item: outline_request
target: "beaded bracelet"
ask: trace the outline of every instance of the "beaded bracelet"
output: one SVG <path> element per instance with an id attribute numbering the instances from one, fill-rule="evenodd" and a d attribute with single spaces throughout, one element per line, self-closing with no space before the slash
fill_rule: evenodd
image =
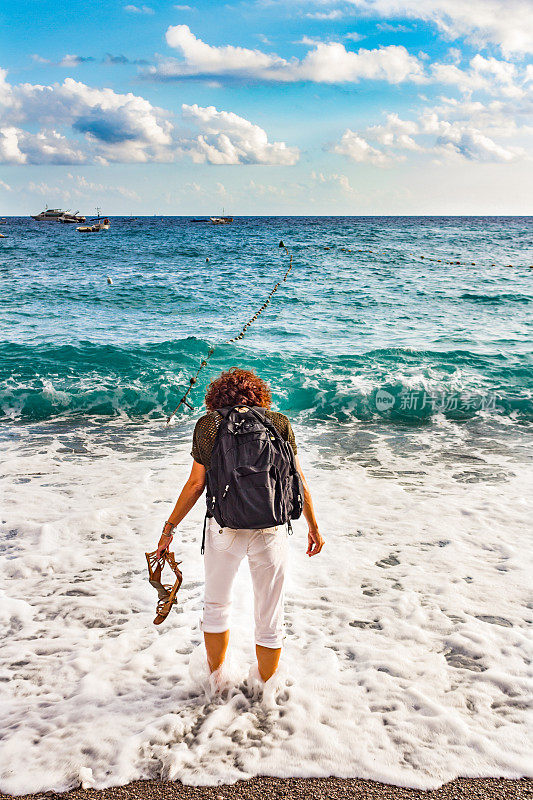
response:
<path id="1" fill-rule="evenodd" d="M 173 533 L 168 534 L 164 532 L 167 525 L 168 525 L 172 526 L 171 527 L 172 532 L 176 526 L 177 525 L 174 525 L 168 521 L 164 523 L 162 531 L 162 535 L 172 538 L 173 537 Z"/>

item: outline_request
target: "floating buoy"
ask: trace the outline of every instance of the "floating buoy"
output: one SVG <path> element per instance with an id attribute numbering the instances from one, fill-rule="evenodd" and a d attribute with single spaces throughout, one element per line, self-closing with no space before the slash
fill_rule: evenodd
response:
<path id="1" fill-rule="evenodd" d="M 113 282 L 112 278 L 108 276 L 107 279 L 107 284 L 112 286 Z"/>
<path id="2" fill-rule="evenodd" d="M 279 248 L 284 248 L 285 246 L 283 240 L 280 240 L 279 244 Z"/>
<path id="3" fill-rule="evenodd" d="M 471 265 L 475 265 L 475 262 L 471 262 Z"/>
<path id="4" fill-rule="evenodd" d="M 210 260 L 208 257 L 205 259 L 206 263 L 209 263 L 209 259 Z"/>

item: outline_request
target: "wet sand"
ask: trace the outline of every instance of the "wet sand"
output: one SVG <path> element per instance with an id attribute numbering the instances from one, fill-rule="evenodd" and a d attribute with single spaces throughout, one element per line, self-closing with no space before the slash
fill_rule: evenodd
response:
<path id="1" fill-rule="evenodd" d="M 260 798 L 264 800 L 283 798 L 299 799 L 334 800 L 342 798 L 357 798 L 361 800 L 481 800 L 533 800 L 533 779 L 508 780 L 497 778 L 475 779 L 457 779 L 435 790 L 426 791 L 402 788 L 370 781 L 355 779 L 331 778 L 304 779 L 298 778 L 287 779 L 266 777 L 256 777 L 249 780 L 216 787 L 202 787 L 186 786 L 178 782 L 137 781 L 124 786 L 102 790 L 86 789 L 76 789 L 66 793 L 44 792 L 20 796 L 19 800 L 123 800 L 224 800 Z M 10 796 L 0 794 L 0 798 L 6 798 Z"/>

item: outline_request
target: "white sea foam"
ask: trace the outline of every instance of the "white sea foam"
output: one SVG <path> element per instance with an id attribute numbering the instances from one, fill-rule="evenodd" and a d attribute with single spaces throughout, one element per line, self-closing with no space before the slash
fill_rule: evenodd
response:
<path id="1" fill-rule="evenodd" d="M 177 609 L 161 627 L 152 624 L 157 596 L 146 580 L 144 551 L 152 549 L 189 467 L 189 442 L 175 428 L 164 431 L 131 425 L 125 438 L 118 424 L 52 431 L 45 425 L 4 446 L 0 623 L 4 636 L 0 660 L 2 708 L 0 759 L 1 791 L 12 793 L 121 784 L 137 778 L 161 777 L 198 785 L 229 782 L 259 774 L 286 776 L 357 776 L 425 789 L 458 776 L 519 776 L 533 773 L 527 727 L 532 683 L 531 611 L 527 604 L 530 549 L 527 536 L 531 471 L 514 470 L 507 451 L 495 447 L 492 457 L 471 450 L 463 468 L 452 466 L 444 451 L 466 452 L 465 431 L 452 425 L 411 434 L 409 453 L 396 446 L 397 433 L 373 435 L 371 457 L 353 461 L 345 441 L 342 458 L 333 456 L 344 444 L 335 430 L 324 431 L 300 451 L 327 544 L 318 558 L 306 558 L 305 524 L 298 522 L 290 542 L 291 568 L 287 587 L 286 640 L 279 672 L 264 687 L 253 668 L 252 594 L 245 567 L 236 580 L 230 662 L 215 687 L 208 679 L 198 622 L 202 606 L 201 501 L 181 527 L 174 549 L 183 562 L 184 580 Z"/>

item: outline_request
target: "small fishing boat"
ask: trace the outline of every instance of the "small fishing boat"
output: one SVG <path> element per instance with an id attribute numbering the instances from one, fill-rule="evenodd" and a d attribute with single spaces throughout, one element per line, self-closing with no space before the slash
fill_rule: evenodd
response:
<path id="1" fill-rule="evenodd" d="M 229 224 L 233 222 L 233 217 L 228 216 L 224 216 L 224 208 L 221 216 L 214 216 L 209 218 L 211 223 L 216 225 Z"/>
<path id="2" fill-rule="evenodd" d="M 92 232 L 98 232 L 108 230 L 110 226 L 109 220 L 105 217 L 102 222 L 98 222 L 94 224 L 86 226 L 82 226 L 75 228 L 79 232 L 85 233 Z"/>
<path id="3" fill-rule="evenodd" d="M 100 232 L 104 230 L 109 230 L 110 225 L 109 219 L 106 217 L 102 219 L 100 215 L 100 208 L 98 207 L 96 208 L 97 214 L 96 220 L 92 220 L 92 224 L 85 226 L 81 226 L 76 228 L 77 232 L 87 233 L 92 232 Z"/>

